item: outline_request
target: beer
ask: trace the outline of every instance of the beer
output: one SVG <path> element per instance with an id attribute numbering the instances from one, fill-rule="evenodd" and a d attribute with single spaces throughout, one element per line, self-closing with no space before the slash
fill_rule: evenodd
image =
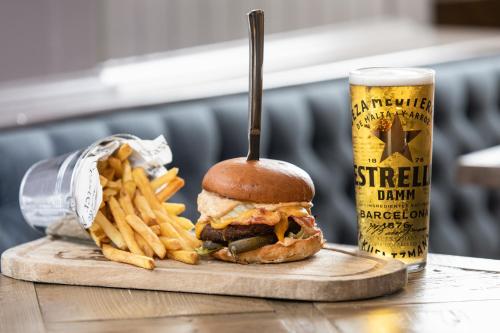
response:
<path id="1" fill-rule="evenodd" d="M 434 92 L 434 71 L 429 69 L 395 68 L 367 68 L 350 72 L 350 85 L 352 120 L 352 135 L 356 204 L 358 227 L 358 245 L 360 250 L 373 254 L 398 259 L 407 264 L 409 272 L 424 269 L 428 250 L 431 168 Z"/>

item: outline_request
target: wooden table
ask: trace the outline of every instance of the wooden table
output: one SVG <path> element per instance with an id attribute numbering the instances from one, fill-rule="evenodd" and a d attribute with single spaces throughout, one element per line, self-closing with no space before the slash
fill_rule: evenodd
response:
<path id="1" fill-rule="evenodd" d="M 475 152 L 461 156 L 458 160 L 457 178 L 461 183 L 465 183 L 491 187 L 500 188 L 500 146 L 493 147 Z"/>
<path id="2" fill-rule="evenodd" d="M 499 331 L 498 320 L 500 305 L 500 260 L 494 260 L 431 254 L 426 271 L 410 274 L 407 289 L 389 296 L 362 301 L 331 303 L 316 303 L 179 293 L 42 284 L 14 280 L 0 275 L 0 332 L 149 332 L 239 332 L 246 331 L 263 333 L 268 332 L 301 331 L 308 332 L 358 332 L 363 331 L 386 332 L 414 331 L 419 332 L 468 331 Z"/>

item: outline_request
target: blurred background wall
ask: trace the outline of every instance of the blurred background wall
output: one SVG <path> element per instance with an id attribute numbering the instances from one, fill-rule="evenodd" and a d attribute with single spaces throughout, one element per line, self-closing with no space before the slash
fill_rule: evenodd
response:
<path id="1" fill-rule="evenodd" d="M 266 33 L 269 34 L 335 23 L 386 17 L 407 18 L 422 22 L 430 22 L 433 16 L 434 0 L 428 0 L 306 0 L 140 0 L 0 0 L 0 81 L 14 80 L 91 68 L 97 64 L 108 59 L 140 55 L 237 39 L 246 37 L 247 31 L 242 14 L 253 8 L 263 8 L 266 13 Z"/>

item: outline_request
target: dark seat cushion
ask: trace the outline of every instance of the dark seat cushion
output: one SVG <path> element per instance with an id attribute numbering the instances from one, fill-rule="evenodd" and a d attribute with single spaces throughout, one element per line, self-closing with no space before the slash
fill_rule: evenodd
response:
<path id="1" fill-rule="evenodd" d="M 0 133 L 0 250 L 40 236 L 23 222 L 18 206 L 18 189 L 23 174 L 33 162 L 85 147 L 98 138 L 117 133 L 130 133 L 150 139 L 164 133 L 174 152 L 174 165 L 179 167 L 188 184 L 175 199 L 189 203 L 186 216 L 196 220 L 196 197 L 200 190 L 201 179 L 208 168 L 217 161 L 247 154 L 247 98 L 244 94 L 191 102 L 115 112 L 85 119 L 76 119 Z M 455 178 L 456 156 L 500 143 L 500 57 L 492 57 L 434 66 L 437 71 L 430 243 L 431 251 L 453 254 L 500 258 L 500 192 L 456 184 Z M 356 243 L 356 218 L 354 198 L 348 85 L 346 79 L 266 91 L 264 99 L 262 156 L 287 160 L 300 166 L 310 173 L 317 188 L 314 210 L 329 242 Z"/>

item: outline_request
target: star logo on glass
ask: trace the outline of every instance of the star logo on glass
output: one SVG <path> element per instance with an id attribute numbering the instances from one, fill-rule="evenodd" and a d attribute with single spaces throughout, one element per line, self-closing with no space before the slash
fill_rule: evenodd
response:
<path id="1" fill-rule="evenodd" d="M 411 152 L 408 144 L 420 134 L 421 130 L 417 130 L 405 131 L 398 115 L 396 115 L 393 120 L 392 124 L 386 128 L 380 128 L 372 131 L 372 134 L 384 143 L 384 149 L 380 160 L 381 162 L 397 152 L 413 163 Z"/>

